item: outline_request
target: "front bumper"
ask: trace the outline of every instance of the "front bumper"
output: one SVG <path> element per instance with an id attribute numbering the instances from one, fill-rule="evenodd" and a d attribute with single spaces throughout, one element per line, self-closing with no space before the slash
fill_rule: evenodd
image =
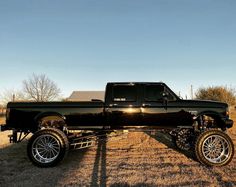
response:
<path id="1" fill-rule="evenodd" d="M 233 125 L 234 121 L 230 119 L 224 119 L 224 123 L 227 128 L 231 128 Z"/>

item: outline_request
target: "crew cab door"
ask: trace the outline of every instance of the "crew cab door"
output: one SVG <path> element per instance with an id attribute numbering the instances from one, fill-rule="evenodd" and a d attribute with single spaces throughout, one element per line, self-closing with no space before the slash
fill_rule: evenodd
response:
<path id="1" fill-rule="evenodd" d="M 108 103 L 105 109 L 106 111 L 108 121 L 108 125 L 115 128 L 123 126 L 133 126 L 139 124 L 140 124 L 141 114 L 140 102 L 139 85 L 133 84 L 115 84 L 110 88 L 109 93 L 111 93 L 107 103 Z"/>
<path id="2" fill-rule="evenodd" d="M 165 95 L 163 95 L 165 90 L 164 86 L 160 84 L 145 84 L 147 85 L 143 85 L 143 95 L 141 107 L 142 119 L 142 125 L 145 126 L 165 126 L 167 123 L 167 108 L 166 103 L 163 97 Z"/>
<path id="3" fill-rule="evenodd" d="M 185 126 L 189 124 L 191 125 L 192 123 L 192 117 L 190 113 L 185 111 L 185 109 L 180 105 L 181 101 L 166 85 L 162 84 L 148 84 L 144 85 L 144 91 L 143 95 L 141 111 L 142 113 L 142 124 L 146 126 L 166 127 L 170 127 Z"/>

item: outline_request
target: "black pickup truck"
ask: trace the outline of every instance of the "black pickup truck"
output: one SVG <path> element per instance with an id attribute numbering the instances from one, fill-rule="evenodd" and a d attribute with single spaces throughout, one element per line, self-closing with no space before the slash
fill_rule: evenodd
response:
<path id="1" fill-rule="evenodd" d="M 166 84 L 160 82 L 156 83 L 148 82 L 118 82 L 114 83 L 108 83 L 106 87 L 105 101 L 95 100 L 84 102 L 12 102 L 7 104 L 6 125 L 2 126 L 2 130 L 12 130 L 11 142 L 19 142 L 23 139 L 30 133 L 34 133 L 29 140 L 27 149 L 30 160 L 36 165 L 42 167 L 48 167 L 53 166 L 60 162 L 65 156 L 70 147 L 79 149 L 91 146 L 95 142 L 97 137 L 118 130 L 132 130 L 137 129 L 142 131 L 153 130 L 164 130 L 172 135 L 177 147 L 184 150 L 194 150 L 197 158 L 201 163 L 212 166 L 222 166 L 227 164 L 232 160 L 234 153 L 234 146 L 230 138 L 225 131 L 233 125 L 233 121 L 229 119 L 228 105 L 224 103 L 211 101 L 187 100 L 180 99 Z"/>

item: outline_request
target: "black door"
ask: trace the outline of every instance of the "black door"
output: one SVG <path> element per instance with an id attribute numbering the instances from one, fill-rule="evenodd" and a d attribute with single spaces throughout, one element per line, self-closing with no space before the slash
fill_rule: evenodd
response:
<path id="1" fill-rule="evenodd" d="M 107 106 L 106 110 L 108 117 L 109 125 L 113 128 L 119 128 L 125 126 L 135 126 L 140 125 L 141 115 L 141 110 L 139 100 L 139 93 L 138 95 L 139 90 L 139 86 L 135 84 L 117 84 L 113 86 L 112 91 L 112 100 L 109 105 L 110 106 Z"/>
<path id="2" fill-rule="evenodd" d="M 164 85 L 160 84 L 151 84 L 149 85 L 145 85 L 144 88 L 144 94 L 141 111 L 142 111 L 142 121 L 143 125 L 145 125 L 157 127 L 169 127 L 174 128 L 178 126 L 182 126 L 191 125 L 192 123 L 192 117 L 190 113 L 185 111 L 185 110 L 181 105 L 181 101 L 169 88 Z"/>
<path id="3" fill-rule="evenodd" d="M 142 116 L 142 125 L 145 126 L 154 126 L 158 127 L 165 126 L 167 122 L 167 112 L 166 104 L 163 99 L 164 87 L 163 85 L 159 84 L 146 84 L 148 85 L 144 85 L 143 92 L 143 96 L 141 108 Z"/>

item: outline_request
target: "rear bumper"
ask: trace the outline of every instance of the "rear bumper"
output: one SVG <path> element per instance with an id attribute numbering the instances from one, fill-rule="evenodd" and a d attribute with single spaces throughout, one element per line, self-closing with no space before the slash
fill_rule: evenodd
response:
<path id="1" fill-rule="evenodd" d="M 0 132 L 8 130 L 11 130 L 5 125 L 0 125 Z"/>

